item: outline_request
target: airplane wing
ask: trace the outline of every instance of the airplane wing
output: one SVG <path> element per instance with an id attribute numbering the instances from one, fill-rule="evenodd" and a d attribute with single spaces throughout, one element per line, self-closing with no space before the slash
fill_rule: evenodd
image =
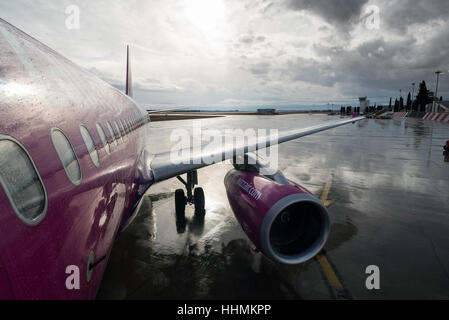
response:
<path id="1" fill-rule="evenodd" d="M 191 171 L 241 155 L 278 144 L 323 131 L 365 119 L 367 117 L 361 116 L 349 119 L 336 121 L 327 122 L 309 127 L 283 131 L 279 132 L 278 137 L 269 136 L 259 137 L 235 143 L 228 145 L 221 143 L 179 150 L 177 153 L 182 155 L 176 157 L 176 164 L 172 160 L 172 153 L 168 152 L 154 155 L 151 162 L 148 158 L 145 162 L 150 164 L 150 169 L 155 182 L 159 182 L 182 174 Z"/>
<path id="2" fill-rule="evenodd" d="M 175 108 L 165 109 L 155 110 L 147 111 L 149 115 L 150 114 L 154 114 L 170 112 L 182 110 L 186 110 L 188 108 L 184 107 L 182 108 Z"/>

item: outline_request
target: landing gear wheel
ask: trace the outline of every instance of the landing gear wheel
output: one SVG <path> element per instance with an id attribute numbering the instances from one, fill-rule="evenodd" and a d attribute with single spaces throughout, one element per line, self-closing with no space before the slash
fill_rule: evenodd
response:
<path id="1" fill-rule="evenodd" d="M 200 187 L 194 189 L 194 200 L 195 212 L 195 216 L 203 217 L 205 214 L 205 198 L 203 189 Z"/>
<path id="2" fill-rule="evenodd" d="M 184 191 L 183 189 L 177 189 L 175 192 L 175 206 L 176 218 L 184 220 L 185 218 L 185 212 L 186 200 L 185 196 Z"/>

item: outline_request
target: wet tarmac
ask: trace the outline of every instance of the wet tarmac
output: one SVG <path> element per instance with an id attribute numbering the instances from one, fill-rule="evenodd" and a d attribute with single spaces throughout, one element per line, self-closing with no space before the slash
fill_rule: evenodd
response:
<path id="1" fill-rule="evenodd" d="M 206 194 L 206 216 L 204 222 L 193 219 L 193 207 L 186 207 L 188 222 L 183 233 L 178 233 L 174 210 L 174 190 L 183 186 L 176 178 L 150 187 L 135 221 L 116 241 L 97 298 L 102 299 L 408 299 L 420 298 L 449 299 L 449 162 L 445 162 L 442 146 L 449 137 L 449 125 L 418 119 L 394 119 L 390 120 L 367 120 L 279 145 L 279 167 L 287 177 L 301 184 L 320 197 L 326 185 L 330 187 L 327 197 L 332 225 L 330 237 L 322 256 L 301 265 L 289 266 L 273 263 L 256 252 L 234 217 L 228 203 L 223 182 L 224 174 L 233 167 L 229 164 L 218 164 L 198 171 L 198 179 Z M 303 127 L 340 117 L 323 115 L 282 115 L 278 116 L 233 116 L 199 120 L 204 128 L 276 128 L 283 129 Z M 168 151 L 173 144 L 170 140 L 171 129 L 182 127 L 191 128 L 192 120 L 152 123 L 148 133 L 150 137 L 149 147 L 156 152 Z M 380 290 L 367 290 L 365 283 L 368 276 L 364 271 L 368 265 L 377 265 L 380 271 Z"/>

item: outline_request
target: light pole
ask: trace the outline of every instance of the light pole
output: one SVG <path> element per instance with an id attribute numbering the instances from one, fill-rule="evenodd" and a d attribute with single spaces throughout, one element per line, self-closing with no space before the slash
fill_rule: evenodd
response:
<path id="1" fill-rule="evenodd" d="M 439 77 L 442 72 L 443 71 L 436 71 L 435 74 L 437 74 L 437 79 L 436 86 L 435 97 L 437 100 L 438 96 L 438 91 Z"/>

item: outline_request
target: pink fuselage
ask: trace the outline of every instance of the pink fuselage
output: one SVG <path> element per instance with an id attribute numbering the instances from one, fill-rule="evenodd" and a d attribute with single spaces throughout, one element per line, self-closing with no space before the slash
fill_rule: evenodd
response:
<path id="1" fill-rule="evenodd" d="M 90 299 L 95 298 L 117 233 L 135 211 L 145 190 L 151 185 L 151 180 L 142 186 L 137 165 L 145 144 L 145 125 L 135 126 L 122 138 L 115 137 L 118 143 L 117 147 L 108 131 L 107 120 L 115 128 L 113 121 L 146 118 L 146 113 L 127 96 L 90 73 L 82 69 L 44 45 L 0 19 L 0 135 L 10 136 L 22 144 L 31 157 L 42 179 L 48 198 L 48 205 L 44 220 L 35 226 L 28 226 L 17 217 L 5 192 L 0 185 L 0 299 Z M 77 186 L 69 180 L 51 140 L 51 128 L 60 128 L 69 139 L 79 160 L 83 180 Z M 90 132 L 98 151 L 100 164 L 97 168 L 92 161 L 80 132 L 80 125 L 84 125 Z M 81 283 L 79 290 L 68 290 L 66 286 L 66 268 L 71 265 L 79 266 Z M 96 127 L 97 122 L 104 128 L 112 153 L 107 154 Z M 93 251 L 95 262 L 105 257 L 93 270 L 91 280 L 87 281 L 88 258 Z"/>

